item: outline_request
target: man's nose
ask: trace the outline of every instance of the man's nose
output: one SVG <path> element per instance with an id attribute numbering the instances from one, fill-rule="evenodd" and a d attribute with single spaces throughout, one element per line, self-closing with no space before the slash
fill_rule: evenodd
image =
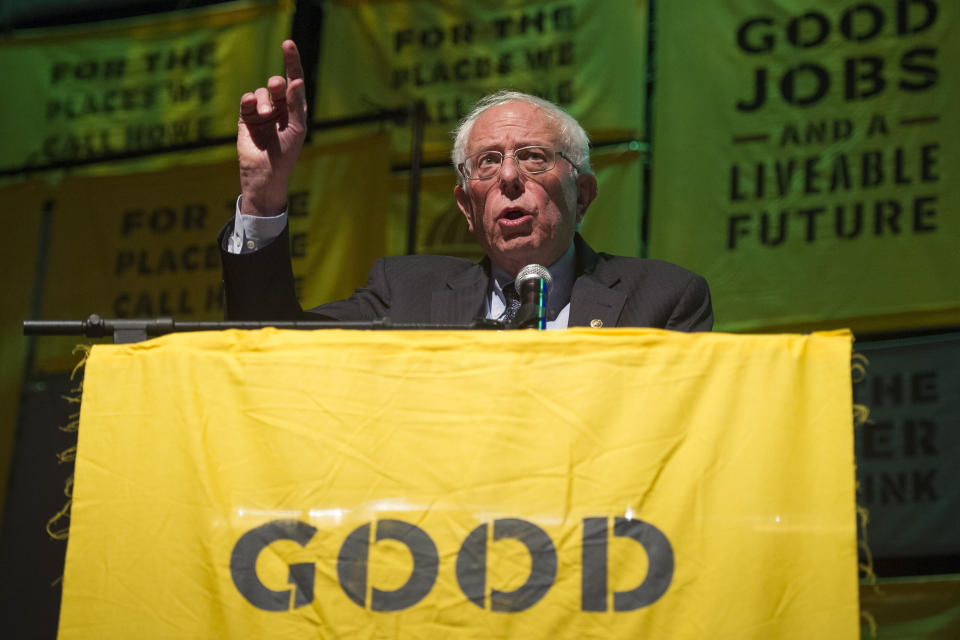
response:
<path id="1" fill-rule="evenodd" d="M 507 196 L 514 195 L 523 190 L 522 181 L 522 176 L 517 159 L 511 154 L 504 157 L 499 176 L 501 188 Z"/>

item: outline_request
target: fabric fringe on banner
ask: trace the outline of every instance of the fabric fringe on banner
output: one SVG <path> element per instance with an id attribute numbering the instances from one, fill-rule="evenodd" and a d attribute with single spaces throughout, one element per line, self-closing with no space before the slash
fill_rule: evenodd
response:
<path id="1" fill-rule="evenodd" d="M 858 524 L 858 548 L 864 552 L 865 562 L 858 562 L 858 568 L 865 575 L 867 582 L 878 595 L 881 593 L 877 582 L 877 578 L 874 568 L 873 555 L 869 545 L 867 529 L 869 521 L 869 510 L 859 502 L 860 486 L 858 480 L 857 485 L 857 502 L 856 509 Z M 869 361 L 862 353 L 853 353 L 851 359 L 851 375 L 853 384 L 857 384 L 865 379 Z M 853 408 L 853 425 L 855 429 L 870 422 L 870 411 L 867 405 L 854 403 Z M 874 616 L 868 611 L 861 609 L 860 615 L 867 625 L 871 638 L 877 638 L 877 624 Z"/>
<path id="2" fill-rule="evenodd" d="M 873 566 L 873 556 L 869 546 L 867 528 L 869 521 L 869 510 L 860 504 L 858 496 L 856 509 L 858 524 L 858 548 L 864 552 L 865 559 L 864 563 L 858 563 L 859 570 L 863 572 L 868 584 L 877 595 L 882 595 Z M 871 638 L 877 638 L 877 621 L 871 612 L 860 607 L 860 616 L 867 624 Z M 857 487 L 857 494 L 859 497 L 859 481 Z"/>
<path id="3" fill-rule="evenodd" d="M 878 628 L 877 623 L 874 617 L 871 613 L 867 611 L 861 610 L 861 616 L 866 622 L 868 626 L 868 631 L 870 635 L 870 638 L 877 638 L 877 630 Z"/>
<path id="4" fill-rule="evenodd" d="M 64 492 L 67 502 L 47 521 L 46 530 L 51 539 L 60 541 L 67 540 L 69 533 L 69 522 L 73 491 L 74 475 L 72 472 L 65 481 Z M 73 350 L 74 354 L 80 353 L 80 359 L 71 372 L 70 377 L 71 382 L 80 375 L 76 386 L 70 389 L 70 394 L 61 396 L 69 405 L 77 405 L 81 403 L 83 383 L 82 372 L 90 353 L 91 347 L 87 345 L 76 345 Z M 80 412 L 78 407 L 76 411 L 70 413 L 66 423 L 57 428 L 62 431 L 68 433 L 78 433 Z M 56 457 L 59 464 L 74 463 L 76 458 L 77 444 L 73 445 L 57 453 Z M 54 584 L 63 577 L 55 579 Z M 64 520 L 65 524 L 57 524 Z"/>

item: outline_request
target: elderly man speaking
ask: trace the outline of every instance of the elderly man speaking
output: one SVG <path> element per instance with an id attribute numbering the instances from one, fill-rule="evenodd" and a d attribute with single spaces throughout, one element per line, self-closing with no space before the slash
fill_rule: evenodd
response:
<path id="1" fill-rule="evenodd" d="M 282 44 L 287 77 L 273 76 L 265 86 L 241 97 L 238 142 L 241 190 L 235 218 L 220 235 L 228 319 L 239 320 L 280 320 L 303 319 L 370 320 L 386 317 L 397 323 L 468 323 L 478 318 L 503 319 L 512 312 L 510 301 L 516 298 L 513 282 L 520 270 L 531 263 L 546 266 L 553 280 L 546 307 L 546 329 L 580 326 L 605 327 L 651 327 L 685 331 L 706 331 L 712 328 L 713 316 L 707 283 L 698 275 L 663 261 L 615 256 L 594 251 L 576 231 L 597 193 L 597 183 L 590 167 L 588 138 L 580 124 L 560 108 L 540 98 L 516 92 L 499 92 L 483 98 L 457 128 L 452 160 L 459 177 L 453 193 L 469 228 L 486 257 L 479 263 L 455 257 L 422 255 L 381 258 L 372 267 L 366 284 L 348 298 L 303 311 L 296 299 L 290 259 L 285 207 L 288 182 L 306 133 L 306 104 L 303 74 L 296 45 L 288 40 Z"/>

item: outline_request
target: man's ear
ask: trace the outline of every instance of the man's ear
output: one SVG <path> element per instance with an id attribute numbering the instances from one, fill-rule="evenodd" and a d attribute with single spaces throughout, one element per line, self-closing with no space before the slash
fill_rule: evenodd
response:
<path id="1" fill-rule="evenodd" d="M 469 196 L 461 185 L 456 185 L 454 191 L 456 201 L 459 209 L 465 218 L 468 224 L 468 230 L 472 233 L 474 232 L 472 210 L 472 203 Z"/>
<path id="2" fill-rule="evenodd" d="M 597 195 L 598 189 L 597 181 L 594 174 L 584 173 L 577 176 L 577 223 L 581 222 L 585 214 L 587 209 Z"/>

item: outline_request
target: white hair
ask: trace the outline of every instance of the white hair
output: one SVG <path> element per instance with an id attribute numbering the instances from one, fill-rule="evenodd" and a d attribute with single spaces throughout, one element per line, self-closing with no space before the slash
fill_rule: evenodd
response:
<path id="1" fill-rule="evenodd" d="M 578 168 L 583 173 L 592 173 L 589 157 L 589 138 L 582 126 L 571 116 L 558 106 L 547 100 L 523 92 L 501 90 L 480 99 L 469 114 L 464 117 L 453 132 L 454 142 L 451 156 L 453 164 L 458 176 L 458 183 L 463 185 L 465 181 L 459 170 L 460 165 L 467 159 L 467 143 L 474 124 L 483 112 L 492 107 L 502 105 L 512 101 L 526 102 L 542 110 L 546 116 L 556 121 L 558 126 L 558 141 L 560 148 Z"/>

